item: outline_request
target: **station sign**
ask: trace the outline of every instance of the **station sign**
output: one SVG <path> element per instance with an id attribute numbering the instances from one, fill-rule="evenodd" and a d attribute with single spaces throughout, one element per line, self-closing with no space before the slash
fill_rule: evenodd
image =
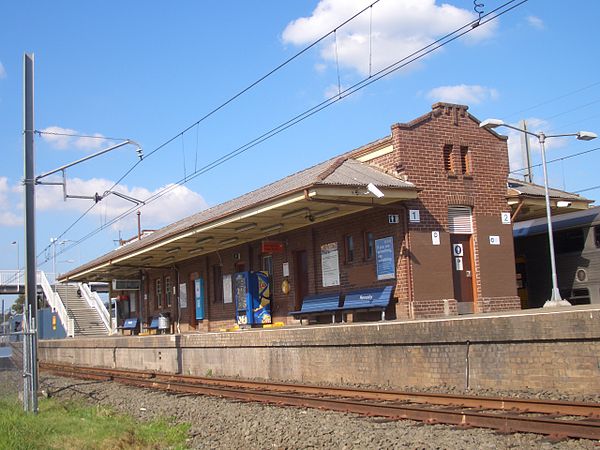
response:
<path id="1" fill-rule="evenodd" d="M 261 252 L 264 253 L 282 253 L 284 250 L 284 243 L 281 241 L 262 241 L 261 244 Z"/>

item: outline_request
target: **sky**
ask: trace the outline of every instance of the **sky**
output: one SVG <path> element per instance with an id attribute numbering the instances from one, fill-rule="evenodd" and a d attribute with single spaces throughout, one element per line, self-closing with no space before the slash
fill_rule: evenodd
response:
<path id="1" fill-rule="evenodd" d="M 514 125 L 526 119 L 530 130 L 561 134 L 582 130 L 600 132 L 600 75 L 596 32 L 600 1 L 571 2 L 530 0 L 509 12 L 348 96 L 338 94 L 476 18 L 472 0 L 381 0 L 345 25 L 340 26 L 374 0 L 223 1 L 213 2 L 104 1 L 100 2 L 22 0 L 3 4 L 0 19 L 0 147 L 3 156 L 0 174 L 0 269 L 13 269 L 24 260 L 23 195 L 23 53 L 35 54 L 35 130 L 35 170 L 38 175 L 128 139 L 140 143 L 146 158 L 137 164 L 136 146 L 130 144 L 66 170 L 68 195 L 92 196 L 112 190 L 141 201 L 166 193 L 140 208 L 142 229 L 155 229 L 386 135 L 394 123 L 407 122 L 427 112 L 437 100 L 465 104 L 477 119 L 498 118 Z M 36 186 L 36 246 L 41 270 L 64 272 L 114 249 L 120 237 L 126 239 L 137 234 L 136 204 L 111 194 L 95 205 L 92 200 L 64 199 L 61 186 Z M 600 197 L 595 169 L 600 161 L 600 141 L 582 142 L 568 137 L 547 140 L 549 167 L 550 185 L 594 198 Z M 257 145 L 244 148 L 267 132 L 332 97 L 339 101 Z M 325 34 L 321 41 L 210 116 L 203 117 Z M 512 170 L 523 168 L 519 135 L 507 130 Z M 533 164 L 540 162 L 539 144 L 532 142 Z M 503 2 L 485 2 L 484 14 Z M 49 246 L 52 238 L 57 238 L 55 261 Z M 543 183 L 540 168 L 534 170 L 534 182 Z M 133 213 L 112 224 L 114 218 L 130 209 Z M 225 161 L 218 159 L 238 150 L 245 150 Z"/>

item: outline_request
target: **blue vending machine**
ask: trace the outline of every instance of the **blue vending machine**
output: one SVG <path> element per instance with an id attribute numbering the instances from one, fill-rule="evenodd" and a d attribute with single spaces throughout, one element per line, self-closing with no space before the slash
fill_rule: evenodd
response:
<path id="1" fill-rule="evenodd" d="M 233 287 L 236 310 L 236 321 L 238 325 L 259 325 L 271 323 L 271 300 L 269 280 L 269 276 L 267 272 L 248 272 L 243 272 L 235 273 L 233 277 Z"/>

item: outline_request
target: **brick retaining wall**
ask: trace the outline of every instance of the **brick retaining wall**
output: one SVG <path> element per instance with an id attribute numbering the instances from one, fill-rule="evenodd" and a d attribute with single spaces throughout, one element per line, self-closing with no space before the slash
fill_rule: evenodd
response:
<path id="1" fill-rule="evenodd" d="M 176 372 L 188 374 L 298 381 L 306 382 L 357 383 L 388 385 L 399 388 L 405 386 L 428 387 L 442 384 L 462 388 L 468 383 L 473 388 L 518 389 L 552 389 L 572 393 L 592 393 L 600 391 L 600 308 L 590 306 L 558 311 L 539 310 L 536 314 L 522 313 L 515 315 L 483 315 L 440 320 L 404 322 L 385 322 L 345 325 L 292 327 L 281 329 L 143 337 L 40 341 L 39 348 L 40 361 Z"/>

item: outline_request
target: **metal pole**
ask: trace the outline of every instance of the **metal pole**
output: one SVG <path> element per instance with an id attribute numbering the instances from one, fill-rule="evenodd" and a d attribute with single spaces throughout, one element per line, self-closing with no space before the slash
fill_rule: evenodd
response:
<path id="1" fill-rule="evenodd" d="M 31 339 L 27 342 L 31 343 L 29 356 L 32 396 L 31 411 L 37 414 L 38 408 L 37 396 L 38 384 L 37 349 L 37 291 L 36 268 L 35 235 L 35 183 L 34 158 L 34 54 L 24 54 L 24 174 L 25 196 L 25 215 L 26 261 L 25 269 L 26 275 L 25 285 L 26 301 L 28 308 L 28 317 L 23 321 L 28 321 L 28 325 L 32 334 Z"/>
<path id="2" fill-rule="evenodd" d="M 553 240 L 553 231 L 551 215 L 551 210 L 548 185 L 548 180 L 546 159 L 545 150 L 545 141 L 546 137 L 544 133 L 540 132 L 538 136 L 541 147 L 542 165 L 544 178 L 545 198 L 548 234 L 551 266 L 552 288 L 551 298 L 545 302 L 544 307 L 565 306 L 570 306 L 570 303 L 566 300 L 562 300 L 558 287 L 557 276 L 555 260 L 555 256 Z"/>

